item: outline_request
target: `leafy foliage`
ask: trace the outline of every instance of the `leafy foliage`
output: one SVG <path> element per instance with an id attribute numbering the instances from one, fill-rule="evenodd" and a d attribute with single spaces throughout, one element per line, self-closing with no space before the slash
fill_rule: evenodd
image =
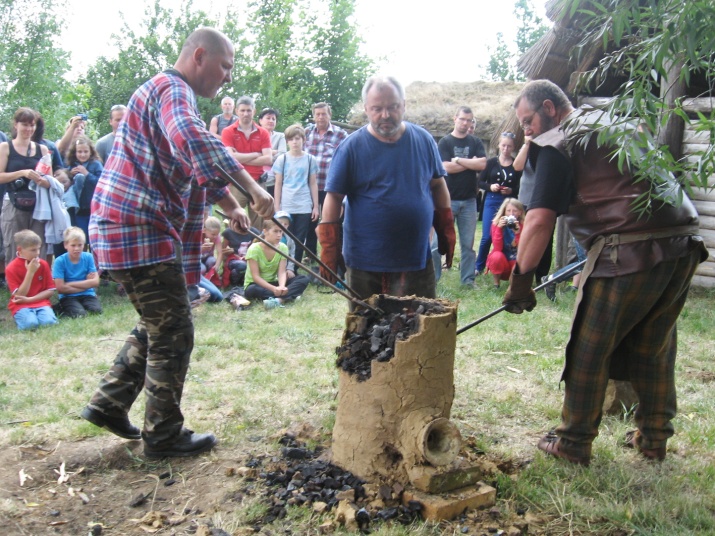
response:
<path id="1" fill-rule="evenodd" d="M 486 68 L 487 76 L 494 81 L 524 81 L 525 77 L 518 71 L 516 64 L 517 58 L 532 46 L 548 31 L 548 27 L 539 16 L 535 14 L 532 0 L 516 0 L 514 6 L 514 14 L 517 26 L 517 32 L 515 40 L 512 46 L 507 43 L 502 32 L 497 32 L 497 43 L 495 48 L 488 47 L 490 58 Z"/>
<path id="2" fill-rule="evenodd" d="M 111 105 L 126 104 L 136 88 L 158 72 L 172 66 L 186 37 L 200 26 L 214 27 L 224 32 L 235 45 L 236 59 L 232 82 L 224 87 L 217 100 L 226 95 L 236 97 L 246 94 L 256 97 L 258 107 L 271 106 L 281 111 L 281 126 L 309 118 L 311 102 L 330 101 L 336 119 L 343 119 L 359 96 L 362 83 L 372 71 L 372 61 L 360 53 L 361 41 L 353 19 L 354 0 L 337 0 L 326 5 L 316 0 L 253 0 L 246 13 L 231 7 L 218 19 L 195 7 L 193 0 L 185 0 L 178 9 L 167 8 L 162 0 L 155 0 L 146 5 L 141 26 L 135 30 L 125 22 L 120 32 L 112 35 L 116 57 L 100 57 L 75 84 L 67 81 L 70 55 L 55 44 L 63 26 L 64 0 L 0 0 L 0 128 L 8 129 L 10 118 L 18 106 L 30 106 L 42 112 L 46 122 L 48 139 L 61 137 L 67 119 L 78 112 L 87 112 L 91 136 L 100 136 L 109 131 L 108 117 Z M 199 109 L 206 121 L 220 110 L 216 101 L 198 98 Z"/>
<path id="3" fill-rule="evenodd" d="M 63 3 L 49 0 L 0 0 L 0 125 L 3 130 L 10 128 L 12 116 L 19 106 L 28 106 L 42 113 L 47 125 L 46 137 L 51 138 L 60 134 L 57 124 L 62 124 L 79 106 L 77 100 L 81 100 L 82 91 L 74 91 L 64 77 L 69 70 L 69 55 L 55 44 L 54 36 L 61 35 Z"/>
<path id="4" fill-rule="evenodd" d="M 319 28 L 313 41 L 314 45 L 315 66 L 318 72 L 317 86 L 313 93 L 313 102 L 323 101 L 331 104 L 333 119 L 345 120 L 353 104 L 357 101 L 366 78 L 374 69 L 373 62 L 359 51 L 361 41 L 356 34 L 356 24 L 353 18 L 354 12 L 354 0 L 334 0 L 330 5 L 330 20 L 327 26 Z"/>
<path id="5" fill-rule="evenodd" d="M 715 170 L 715 118 L 698 112 L 696 124 L 684 109 L 682 99 L 677 99 L 671 107 L 663 95 L 675 80 L 668 77 L 673 65 L 680 66 L 677 80 L 692 87 L 696 78 L 705 81 L 702 95 L 711 96 L 715 74 L 715 39 L 710 22 L 715 16 L 715 5 L 711 1 L 699 0 L 684 2 L 677 0 L 564 0 L 566 16 L 578 15 L 580 29 L 585 33 L 580 48 L 600 47 L 607 52 L 596 68 L 580 75 L 579 91 L 596 88 L 614 80 L 622 80 L 613 99 L 603 108 L 609 116 L 640 124 L 641 135 L 635 136 L 626 129 L 614 129 L 602 124 L 592 125 L 599 143 L 614 147 L 613 157 L 622 165 L 634 169 L 636 180 L 648 180 L 651 186 L 650 192 L 637 200 L 635 207 L 639 212 L 648 212 L 654 198 L 662 198 L 662 191 L 668 191 L 666 178 L 661 170 L 672 170 L 689 192 L 693 186 L 708 187 L 708 178 Z M 667 146 L 659 141 L 666 126 L 676 116 L 699 132 L 706 132 L 710 143 L 693 160 L 676 159 Z"/>

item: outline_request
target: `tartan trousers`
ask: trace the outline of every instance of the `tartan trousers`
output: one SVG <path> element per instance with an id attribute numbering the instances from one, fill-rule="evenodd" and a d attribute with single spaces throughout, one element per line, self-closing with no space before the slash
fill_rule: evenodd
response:
<path id="1" fill-rule="evenodd" d="M 675 260 L 663 262 L 649 270 L 612 278 L 588 278 L 584 286 L 582 299 L 575 314 L 566 354 L 566 365 L 562 378 L 566 385 L 561 424 L 556 430 L 562 450 L 576 456 L 590 456 L 592 442 L 598 432 L 609 374 L 613 367 L 626 371 L 629 379 L 639 398 L 634 420 L 643 437 L 639 447 L 649 449 L 663 447 L 674 432 L 671 421 L 677 410 L 674 371 L 677 346 L 676 322 L 686 300 L 691 280 L 700 259 L 700 250 L 695 250 Z"/>

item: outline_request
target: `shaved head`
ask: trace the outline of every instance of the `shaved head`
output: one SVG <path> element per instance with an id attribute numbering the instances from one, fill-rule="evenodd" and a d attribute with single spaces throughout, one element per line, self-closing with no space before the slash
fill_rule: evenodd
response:
<path id="1" fill-rule="evenodd" d="M 212 28 L 201 28 L 196 30 L 186 39 L 174 67 L 184 78 L 197 95 L 207 98 L 214 98 L 222 85 L 230 83 L 232 79 L 231 74 L 234 64 L 234 48 L 230 40 L 222 33 Z"/>
<path id="2" fill-rule="evenodd" d="M 180 55 L 191 54 L 198 48 L 202 48 L 208 52 L 213 54 L 222 52 L 228 47 L 232 48 L 233 46 L 227 37 L 222 33 L 212 28 L 203 27 L 198 29 L 191 33 L 184 43 L 182 47 Z"/>

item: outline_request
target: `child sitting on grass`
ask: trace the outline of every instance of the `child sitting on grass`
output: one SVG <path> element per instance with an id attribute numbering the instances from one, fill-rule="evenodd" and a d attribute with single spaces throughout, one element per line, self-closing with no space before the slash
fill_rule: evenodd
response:
<path id="1" fill-rule="evenodd" d="M 515 198 L 507 198 L 503 202 L 497 213 L 492 221 L 491 232 L 492 250 L 489 254 L 486 262 L 487 270 L 493 274 L 494 280 L 494 287 L 498 289 L 502 280 L 508 281 L 516 261 L 517 249 L 524 220 L 524 205 Z"/>
<path id="2" fill-rule="evenodd" d="M 46 261 L 39 258 L 42 242 L 40 237 L 31 230 L 21 230 L 13 236 L 17 249 L 16 258 L 6 266 L 6 278 L 11 297 L 8 306 L 19 330 L 34 329 L 40 326 L 56 324 L 57 320 L 51 306 L 50 298 L 55 291 L 55 287 L 50 268 Z"/>
<path id="3" fill-rule="evenodd" d="M 64 247 L 67 252 L 56 258 L 52 268 L 52 275 L 59 294 L 59 300 L 58 311 L 60 315 L 72 318 L 85 317 L 88 313 L 97 314 L 102 314 L 102 308 L 95 290 L 99 285 L 99 277 L 92 254 L 84 251 L 86 242 L 84 231 L 78 227 L 70 227 L 64 231 Z"/>
<path id="4" fill-rule="evenodd" d="M 201 252 L 201 276 L 199 284 L 200 288 L 206 290 L 210 295 L 208 301 L 213 302 L 221 302 L 223 299 L 223 295 L 217 285 L 220 281 L 217 271 L 220 266 L 223 252 L 221 245 L 221 223 L 219 219 L 210 215 L 204 222 L 203 236 L 203 240 Z"/>
<path id="5" fill-rule="evenodd" d="M 245 277 L 245 288 L 244 295 L 246 299 L 258 299 L 263 300 L 264 306 L 268 309 L 283 307 L 285 302 L 295 300 L 303 293 L 309 282 L 307 277 L 299 275 L 289 279 L 286 268 L 287 263 L 286 258 L 278 253 L 262 242 L 256 241 L 248 249 L 246 256 L 248 267 Z M 263 224 L 263 237 L 266 241 L 288 255 L 288 247 L 280 241 L 284 232 L 271 220 L 265 220 Z"/>

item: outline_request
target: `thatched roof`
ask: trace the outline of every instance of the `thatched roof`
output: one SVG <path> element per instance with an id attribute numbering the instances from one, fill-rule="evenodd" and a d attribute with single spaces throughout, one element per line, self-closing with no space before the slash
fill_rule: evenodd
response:
<path id="1" fill-rule="evenodd" d="M 529 79 L 548 79 L 558 85 L 571 97 L 575 97 L 577 75 L 594 67 L 603 56 L 604 51 L 601 45 L 586 46 L 582 43 L 585 35 L 583 29 L 585 16 L 580 13 L 571 14 L 567 12 L 564 0 L 549 0 L 546 4 L 546 15 L 554 23 L 552 28 L 536 43 L 520 57 L 517 63 L 518 68 Z M 498 129 L 492 140 L 493 144 L 497 143 L 500 131 L 511 131 L 517 133 L 517 147 L 523 138 L 523 133 L 519 127 L 513 109 L 502 123 L 502 129 Z M 614 78 L 598 88 L 601 95 L 612 96 L 614 91 L 623 82 Z"/>

